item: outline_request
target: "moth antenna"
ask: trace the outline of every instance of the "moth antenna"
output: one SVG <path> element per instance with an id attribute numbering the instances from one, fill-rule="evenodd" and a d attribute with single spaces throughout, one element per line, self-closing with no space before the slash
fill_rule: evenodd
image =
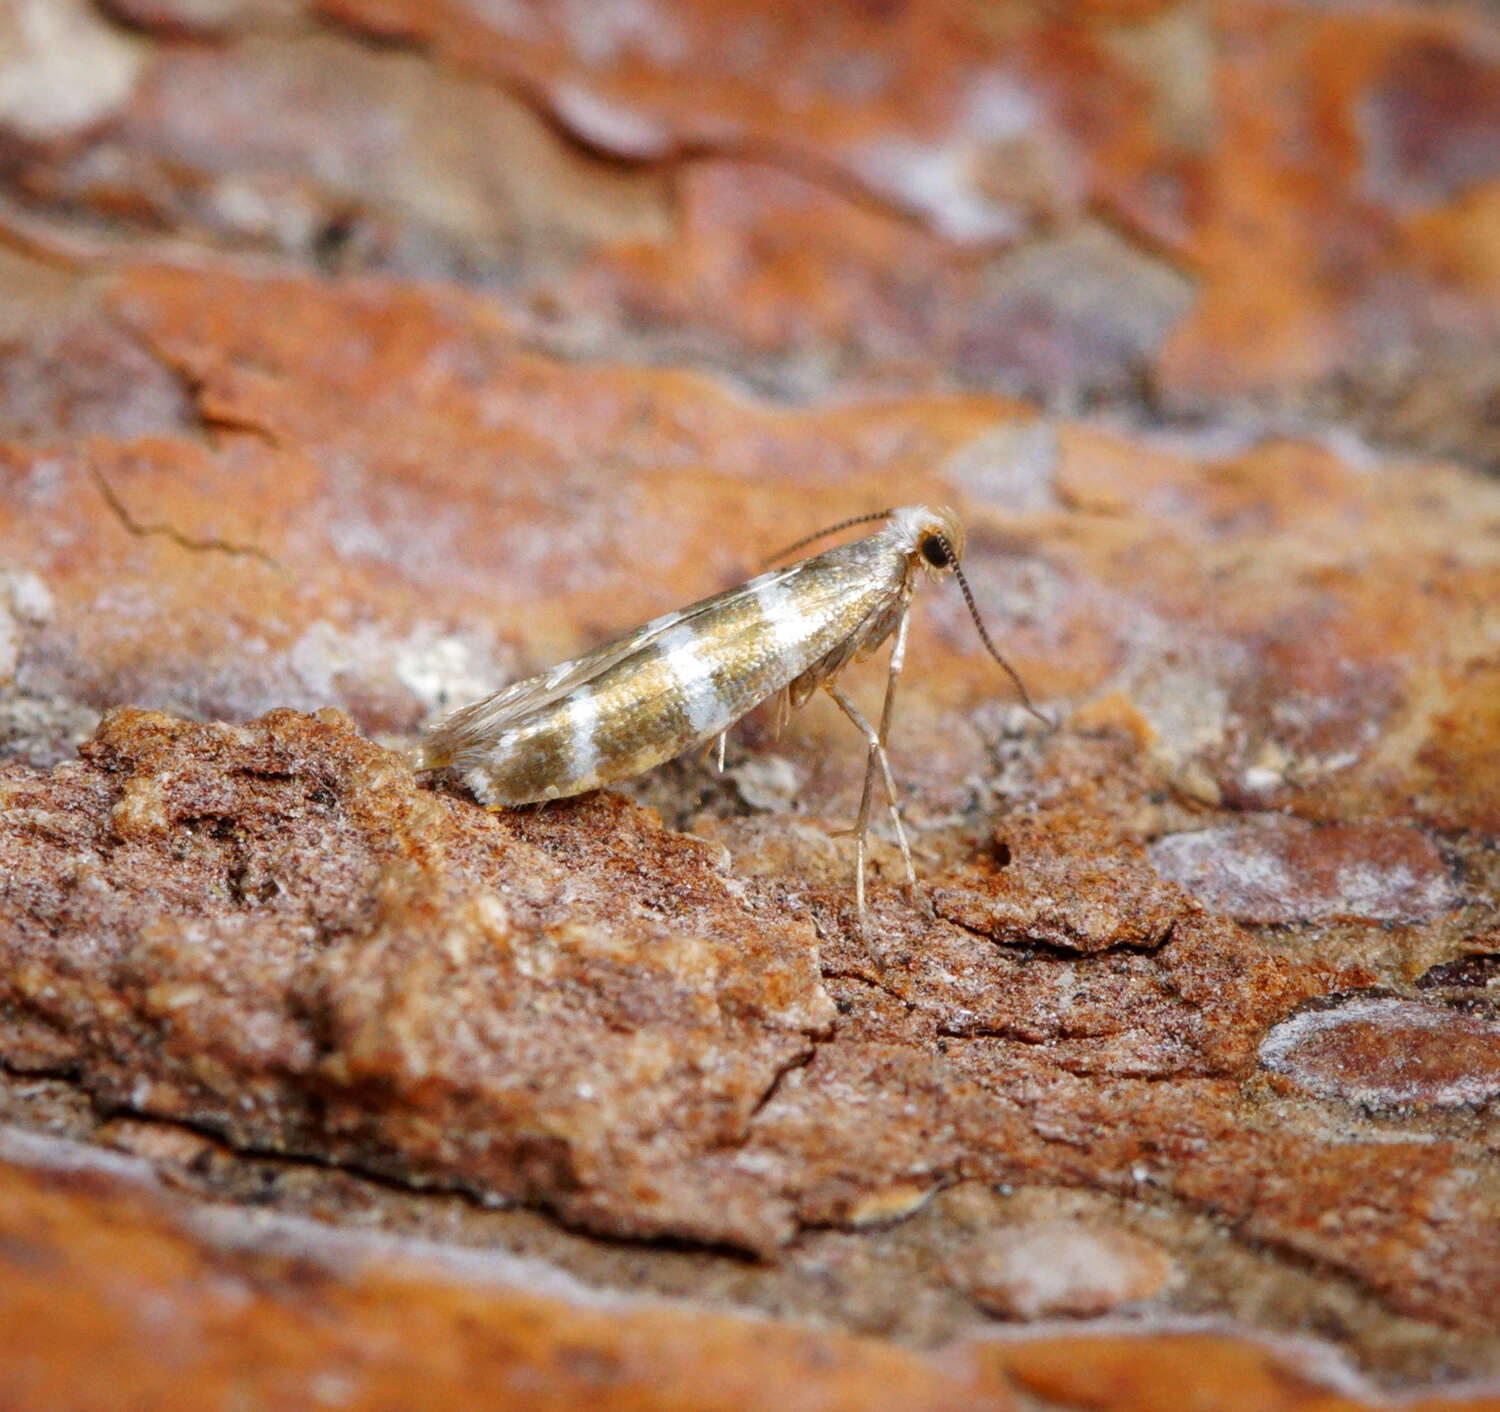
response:
<path id="1" fill-rule="evenodd" d="M 760 567 L 765 568 L 801 548 L 829 535 L 854 525 L 887 518 L 893 513 L 892 507 L 881 511 L 855 516 L 826 527 L 791 544 L 762 560 Z"/>
<path id="2" fill-rule="evenodd" d="M 1034 706 L 1023 681 L 1017 672 L 995 646 L 979 614 L 974 596 L 960 565 L 944 538 L 943 543 L 970 613 L 983 644 L 994 659 L 999 663 L 1009 676 L 1017 690 L 1024 708 L 1051 730 L 1056 730 L 1056 723 Z"/>

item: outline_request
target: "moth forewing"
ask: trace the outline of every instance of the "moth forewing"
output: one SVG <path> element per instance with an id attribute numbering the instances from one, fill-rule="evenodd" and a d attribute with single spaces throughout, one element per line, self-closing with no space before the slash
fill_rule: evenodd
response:
<path id="1" fill-rule="evenodd" d="M 429 731 L 422 747 L 422 768 L 432 769 L 461 764 L 469 756 L 487 751 L 499 736 L 518 721 L 542 711 L 597 678 L 610 667 L 706 605 L 699 605 L 663 616 L 626 636 L 529 678 L 524 679 L 454 711 Z"/>
<path id="2" fill-rule="evenodd" d="M 778 696 L 778 712 L 799 705 L 822 686 L 868 740 L 866 777 L 856 827 L 856 900 L 863 917 L 865 845 L 874 779 L 881 775 L 910 883 L 916 883 L 885 748 L 904 651 L 909 604 L 920 572 L 936 576 L 958 568 L 963 532 L 953 512 L 918 506 L 889 511 L 884 528 L 655 620 L 629 635 L 450 714 L 428 734 L 423 767 L 454 766 L 482 803 L 498 808 L 567 796 L 634 776 L 698 745 L 720 741 L 729 727 L 762 702 Z M 896 634 L 880 726 L 872 727 L 834 683 L 849 661 L 869 655 Z"/>

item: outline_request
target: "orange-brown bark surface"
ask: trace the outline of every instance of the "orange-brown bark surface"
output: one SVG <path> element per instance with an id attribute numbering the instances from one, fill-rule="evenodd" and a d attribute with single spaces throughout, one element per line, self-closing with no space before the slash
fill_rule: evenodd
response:
<path id="1" fill-rule="evenodd" d="M 0 1394 L 5 1406 L 1209 1407 L 1481 1406 L 1500 1384 L 1500 21 L 1483 6 L 1260 4 L 505 4 L 466 0 L 10 0 L 0 26 Z M 869 924 L 854 917 L 849 839 L 865 748 L 829 701 L 735 731 L 725 774 L 682 760 L 619 790 L 525 811 L 483 811 L 451 778 L 414 775 L 409 750 L 434 715 L 748 576 L 779 546 L 848 515 L 916 501 L 956 507 L 978 607 L 1057 729 L 1026 716 L 950 585 L 920 595 L 891 745 L 920 880 L 908 896 L 894 845 L 875 841 Z M 879 664 L 845 678 L 861 705 L 879 711 Z"/>

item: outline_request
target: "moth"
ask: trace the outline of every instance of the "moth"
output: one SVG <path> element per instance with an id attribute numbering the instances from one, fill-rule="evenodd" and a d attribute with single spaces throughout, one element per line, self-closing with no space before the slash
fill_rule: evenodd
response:
<path id="1" fill-rule="evenodd" d="M 658 618 L 619 639 L 453 712 L 428 731 L 421 758 L 422 769 L 454 768 L 481 802 L 496 809 L 566 797 L 638 775 L 698 745 L 714 748 L 722 771 L 726 733 L 750 710 L 775 697 L 778 726 L 821 687 L 861 733 L 868 746 L 862 795 L 854 827 L 856 908 L 865 918 L 867 837 L 876 775 L 880 777 L 910 888 L 917 882 L 886 748 L 897 686 L 904 664 L 910 606 L 919 580 L 955 575 L 986 650 L 1010 675 L 1026 708 L 1040 718 L 1017 674 L 992 643 L 961 567 L 965 534 L 953 510 L 911 506 L 853 517 L 790 545 L 777 559 L 853 525 L 884 520 L 876 532 L 758 576 L 745 584 Z M 848 663 L 865 658 L 894 636 L 879 727 L 870 722 L 837 684 Z"/>

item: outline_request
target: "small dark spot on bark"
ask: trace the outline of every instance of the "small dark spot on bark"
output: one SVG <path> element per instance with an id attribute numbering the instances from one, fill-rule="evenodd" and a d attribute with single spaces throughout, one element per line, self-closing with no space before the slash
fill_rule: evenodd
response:
<path id="1" fill-rule="evenodd" d="M 1430 990 L 1452 987 L 1483 988 L 1500 975 L 1500 954 L 1476 954 L 1463 957 L 1432 967 L 1415 981 L 1418 990 Z"/>
<path id="2" fill-rule="evenodd" d="M 312 243 L 312 253 L 317 264 L 326 271 L 336 271 L 345 261 L 358 230 L 358 218 L 355 213 L 346 211 L 333 214 L 318 230 Z"/>

